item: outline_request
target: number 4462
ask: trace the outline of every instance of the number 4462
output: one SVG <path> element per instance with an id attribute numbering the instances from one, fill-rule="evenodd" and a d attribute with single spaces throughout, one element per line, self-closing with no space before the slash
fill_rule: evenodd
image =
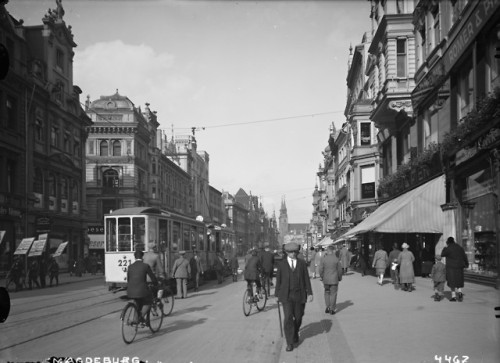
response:
<path id="1" fill-rule="evenodd" d="M 434 360 L 440 363 L 447 363 L 445 362 L 452 363 L 466 363 L 469 359 L 469 357 L 464 355 L 465 356 L 451 356 L 445 355 L 444 357 L 436 355 L 435 354 Z"/>

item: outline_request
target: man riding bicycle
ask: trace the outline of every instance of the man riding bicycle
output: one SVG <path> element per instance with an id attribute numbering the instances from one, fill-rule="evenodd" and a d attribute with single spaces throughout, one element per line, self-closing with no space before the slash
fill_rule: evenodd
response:
<path id="1" fill-rule="evenodd" d="M 257 252 L 254 248 L 251 252 L 251 256 L 246 263 L 244 273 L 244 277 L 247 282 L 247 287 L 249 294 L 249 296 L 253 296 L 253 292 L 252 283 L 255 282 L 257 286 L 257 293 L 260 293 L 261 287 L 260 276 L 261 270 L 262 272 L 262 267 L 260 259 L 257 254 Z"/>
<path id="2" fill-rule="evenodd" d="M 140 313 L 139 322 L 144 322 L 147 315 L 151 307 L 152 299 L 152 293 L 148 287 L 147 277 L 149 276 L 154 286 L 158 286 L 158 280 L 149 265 L 143 262 L 144 253 L 141 251 L 134 251 L 135 262 L 129 266 L 127 273 L 127 296 L 134 299 L 137 305 L 138 310 Z"/>

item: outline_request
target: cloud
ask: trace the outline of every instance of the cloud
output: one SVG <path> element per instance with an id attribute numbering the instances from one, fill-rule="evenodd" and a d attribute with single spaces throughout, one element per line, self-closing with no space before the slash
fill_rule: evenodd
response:
<path id="1" fill-rule="evenodd" d="M 114 94 L 117 88 L 119 93 L 126 96 L 138 106 L 147 102 L 151 103 L 153 109 L 165 114 L 174 102 L 173 98 L 184 94 L 193 88 L 192 81 L 181 73 L 175 71 L 175 57 L 168 53 L 159 53 L 149 46 L 143 44 L 139 45 L 126 44 L 120 40 L 109 42 L 101 42 L 91 45 L 75 54 L 74 69 L 74 81 L 82 90 L 84 95 L 90 94 L 91 101 L 97 99 L 101 96 Z"/>

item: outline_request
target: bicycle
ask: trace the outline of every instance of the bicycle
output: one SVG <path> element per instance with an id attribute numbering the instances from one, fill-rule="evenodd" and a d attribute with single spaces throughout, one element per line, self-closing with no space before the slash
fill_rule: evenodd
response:
<path id="1" fill-rule="evenodd" d="M 153 334 L 159 331 L 162 324 L 164 315 L 162 297 L 162 290 L 159 290 L 157 294 L 154 294 L 151 284 L 149 287 L 153 297 L 150 309 L 145 318 L 146 319 L 141 319 L 141 314 L 138 309 L 137 305 L 135 301 L 128 302 L 122 311 L 121 315 L 122 325 L 122 337 L 125 343 L 129 344 L 133 342 L 137 334 L 138 328 L 148 327 Z"/>
<path id="2" fill-rule="evenodd" d="M 165 280 L 161 280 L 161 286 L 162 291 L 161 296 L 161 302 L 163 305 L 163 315 L 165 316 L 169 316 L 173 310 L 175 298 L 173 293 L 169 286 L 167 285 Z"/>
<path id="3" fill-rule="evenodd" d="M 243 297 L 243 311 L 245 316 L 249 316 L 250 313 L 253 306 L 255 306 L 258 311 L 262 311 L 265 307 L 268 299 L 267 293 L 265 289 L 261 288 L 259 292 L 256 292 L 254 296 L 250 296 L 250 292 L 248 288 L 246 288 Z M 252 288 L 254 284 L 255 286 L 255 282 L 252 282 Z"/>

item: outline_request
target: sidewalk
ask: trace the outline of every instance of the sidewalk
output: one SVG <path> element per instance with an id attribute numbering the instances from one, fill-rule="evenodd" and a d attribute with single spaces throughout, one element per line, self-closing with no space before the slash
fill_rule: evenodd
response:
<path id="1" fill-rule="evenodd" d="M 81 276 L 83 277 L 78 277 L 73 274 L 71 277 L 68 272 L 59 274 L 59 285 L 62 285 L 89 280 L 93 280 L 102 279 L 104 284 L 104 273 L 98 273 L 95 275 L 91 275 L 89 272 Z M 9 292 L 12 296 L 16 294 L 15 289 L 15 285 L 11 284 L 9 288 Z M 6 284 L 5 277 L 0 280 L 0 286 L 5 288 Z M 41 289 L 34 287 L 33 290 L 29 290 L 25 289 L 16 293 L 20 293 L 23 291 L 35 291 Z M 49 288 L 49 282 L 50 280 L 48 276 L 46 278 L 46 287 L 44 288 Z M 53 287 L 55 286 L 55 282 L 53 280 Z"/>
<path id="2" fill-rule="evenodd" d="M 500 306 L 499 290 L 478 284 L 465 283 L 463 302 L 450 302 L 449 288 L 445 289 L 447 298 L 439 302 L 434 302 L 431 279 L 416 277 L 416 290 L 410 293 L 395 289 L 387 278 L 383 286 L 378 285 L 374 276 L 362 277 L 359 273 L 350 271 L 340 283 L 337 304 L 337 313 L 333 315 L 325 314 L 325 306 L 323 294 L 323 286 L 319 279 L 311 279 L 315 301 L 307 304 L 300 335 L 300 345 L 291 352 L 286 352 L 284 343 L 279 359 L 275 362 L 337 362 L 341 363 L 352 362 L 364 363 L 391 362 L 411 363 L 416 362 L 447 362 L 447 357 L 453 362 L 473 362 L 496 363 L 500 361 L 500 319 L 495 318 L 494 306 Z"/>

